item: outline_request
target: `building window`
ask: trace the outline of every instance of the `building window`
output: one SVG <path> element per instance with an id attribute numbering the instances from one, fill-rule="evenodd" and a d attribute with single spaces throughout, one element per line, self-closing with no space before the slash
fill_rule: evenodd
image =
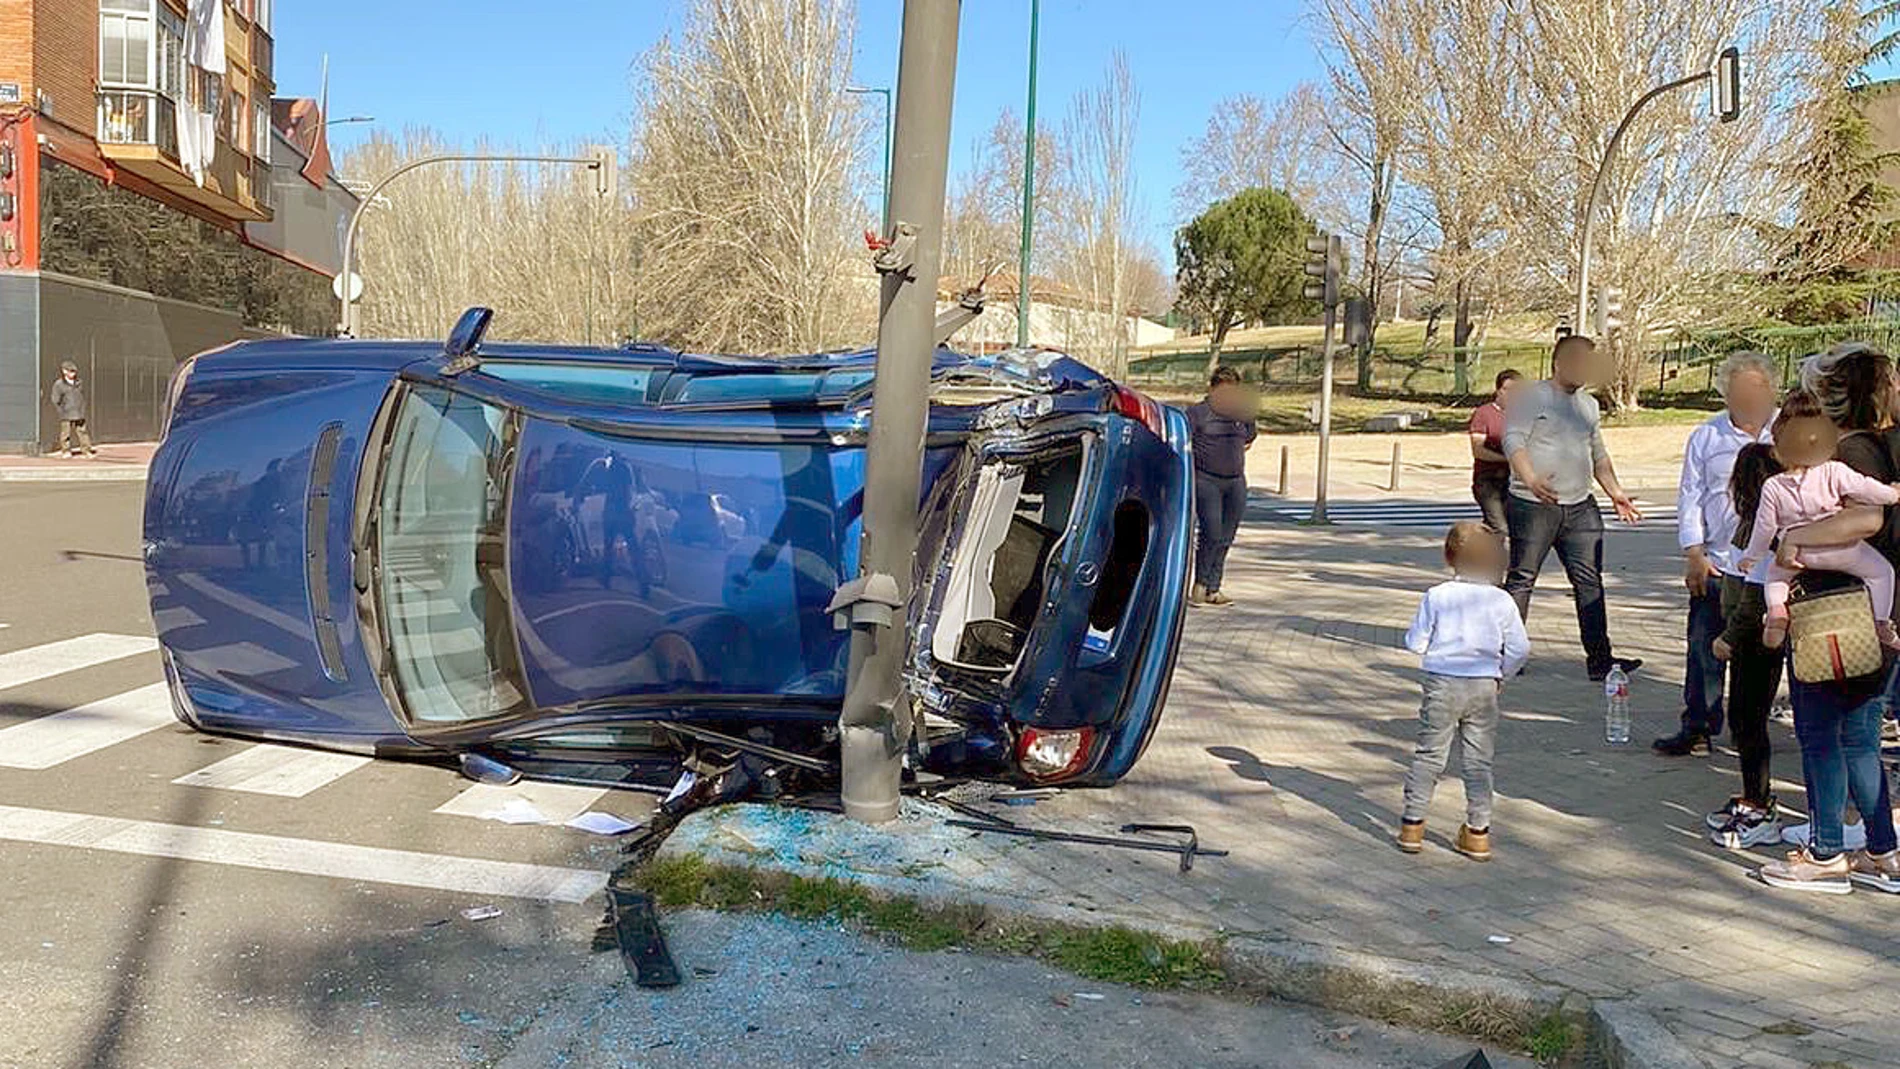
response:
<path id="1" fill-rule="evenodd" d="M 229 97 L 228 128 L 228 138 L 235 148 L 248 153 L 250 149 L 251 114 L 246 97 L 242 94 L 233 92 Z"/>
<path id="2" fill-rule="evenodd" d="M 271 20 L 272 0 L 255 0 L 255 26 L 269 34 L 271 27 Z"/>
<path id="3" fill-rule="evenodd" d="M 105 86 L 151 88 L 153 68 L 153 13 L 151 0 L 100 0 L 100 80 Z"/>
<path id="4" fill-rule="evenodd" d="M 271 160 L 272 140 L 269 103 L 259 99 L 253 103 L 253 128 L 254 154 L 261 161 L 267 163 Z"/>

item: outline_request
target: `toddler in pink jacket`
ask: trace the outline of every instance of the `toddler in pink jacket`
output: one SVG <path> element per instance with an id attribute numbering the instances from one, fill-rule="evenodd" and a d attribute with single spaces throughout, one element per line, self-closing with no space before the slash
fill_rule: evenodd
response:
<path id="1" fill-rule="evenodd" d="M 1773 543 L 1786 531 L 1833 516 L 1849 504 L 1892 505 L 1900 501 L 1900 489 L 1864 475 L 1833 457 L 1841 435 L 1811 394 L 1798 390 L 1787 397 L 1773 425 L 1774 453 L 1786 469 L 1764 483 L 1752 531 L 1742 562 L 1744 571 L 1774 556 Z M 1859 578 L 1868 590 L 1881 640 L 1890 647 L 1897 644 L 1891 616 L 1896 578 L 1893 566 L 1865 541 L 1842 544 L 1801 547 L 1797 569 L 1771 558 L 1764 587 L 1767 611 L 1762 644 L 1777 649 L 1786 639 L 1791 578 L 1801 569 L 1837 571 Z"/>

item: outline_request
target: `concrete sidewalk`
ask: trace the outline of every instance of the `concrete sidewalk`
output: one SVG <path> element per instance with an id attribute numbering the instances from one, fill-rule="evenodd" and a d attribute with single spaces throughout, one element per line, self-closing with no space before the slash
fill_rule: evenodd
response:
<path id="1" fill-rule="evenodd" d="M 74 458 L 57 453 L 33 457 L 14 455 L 0 455 L 0 482 L 133 481 L 143 481 L 158 442 L 100 444 L 96 456 Z"/>
<path id="2" fill-rule="evenodd" d="M 1626 1065 L 1788 1068 L 1900 1065 L 1900 1020 L 1890 998 L 1900 980 L 1900 899 L 1864 889 L 1844 898 L 1770 891 L 1748 875 L 1773 852 L 1742 855 L 1716 849 L 1703 838 L 1702 815 L 1738 789 L 1732 755 L 1672 760 L 1651 755 L 1647 741 L 1672 729 L 1679 709 L 1683 599 L 1673 538 L 1667 531 L 1612 532 L 1605 566 L 1618 651 L 1647 659 L 1635 683 L 1636 741 L 1614 750 L 1602 742 L 1602 690 L 1585 678 L 1569 598 L 1554 560 L 1533 605 L 1533 665 L 1506 689 L 1497 767 L 1496 861 L 1476 865 L 1449 849 L 1463 810 L 1460 786 L 1447 778 L 1437 794 L 1426 853 L 1410 858 L 1391 846 L 1418 705 L 1415 659 L 1399 645 L 1420 591 L 1440 577 L 1438 534 L 1253 526 L 1243 532 L 1227 571 L 1237 606 L 1194 610 L 1164 722 L 1141 765 L 1115 790 L 1073 793 L 1002 814 L 1027 825 L 1112 834 L 1127 821 L 1193 823 L 1205 845 L 1233 850 L 1181 874 L 1173 857 L 945 830 L 927 866 L 878 854 L 877 839 L 826 840 L 788 861 L 748 843 L 745 809 L 693 816 L 666 849 L 706 852 L 721 860 L 843 874 L 870 872 L 885 887 L 930 897 L 971 898 L 1054 919 L 1127 923 L 1168 931 L 1241 933 L 1270 947 L 1284 940 L 1324 956 L 1575 991 L 1595 1000 Z M 1775 727 L 1777 791 L 1791 807 L 1803 801 L 1798 758 L 1789 731 Z"/>

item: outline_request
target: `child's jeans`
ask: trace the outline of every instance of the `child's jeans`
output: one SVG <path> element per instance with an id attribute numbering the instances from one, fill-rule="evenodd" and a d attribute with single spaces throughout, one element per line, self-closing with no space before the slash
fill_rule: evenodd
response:
<path id="1" fill-rule="evenodd" d="M 1865 541 L 1839 546 L 1802 547 L 1799 558 L 1804 570 L 1841 572 L 1858 578 L 1867 586 L 1876 620 L 1884 621 L 1890 618 L 1895 596 L 1895 572 L 1892 564 Z M 1766 603 L 1771 615 L 1785 615 L 1791 591 L 1789 582 L 1800 572 L 1771 561 L 1765 586 Z"/>
<path id="2" fill-rule="evenodd" d="M 1446 768 L 1454 734 L 1462 743 L 1461 762 L 1467 809 L 1467 825 L 1478 830 L 1489 829 L 1493 805 L 1493 758 L 1499 713 L 1498 702 L 1499 681 L 1494 678 L 1464 678 L 1427 673 L 1424 679 L 1418 740 L 1412 765 L 1405 779 L 1403 820 L 1423 821 L 1436 788 L 1436 781 Z"/>

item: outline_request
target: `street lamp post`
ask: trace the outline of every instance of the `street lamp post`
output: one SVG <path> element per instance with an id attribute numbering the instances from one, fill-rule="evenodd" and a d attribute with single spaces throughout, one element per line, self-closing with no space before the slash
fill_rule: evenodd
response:
<path id="1" fill-rule="evenodd" d="M 363 195 L 352 215 L 344 236 L 341 252 L 341 268 L 336 287 L 341 304 L 339 334 L 351 338 L 357 334 L 353 263 L 356 235 L 366 209 L 374 202 L 383 189 L 400 176 L 423 166 L 442 163 L 494 162 L 562 164 L 581 166 L 596 171 L 597 190 L 605 197 L 612 191 L 615 161 L 610 150 L 603 150 L 586 157 L 565 157 L 464 154 L 433 155 L 411 161 L 394 170 L 370 187 Z"/>
<path id="2" fill-rule="evenodd" d="M 1022 197 L 1022 219 L 1019 254 L 1017 347 L 1026 349 L 1030 339 L 1032 242 L 1033 236 L 1034 177 L 1036 129 L 1037 72 L 1040 0 L 1031 0 L 1026 118 L 1025 152 Z"/>
<path id="3" fill-rule="evenodd" d="M 888 236 L 891 220 L 891 176 L 893 127 L 894 119 L 890 87 L 876 87 L 852 85 L 845 88 L 845 92 L 855 94 L 877 94 L 882 96 L 884 105 L 882 223 L 884 234 Z"/>
<path id="4" fill-rule="evenodd" d="M 1739 59 L 1739 49 L 1732 46 L 1722 50 L 1712 68 L 1661 84 L 1649 90 L 1630 107 L 1614 130 L 1594 176 L 1581 227 L 1579 268 L 1577 278 L 1576 329 L 1583 330 L 1590 321 L 1590 272 L 1596 222 L 1601 209 L 1607 177 L 1622 140 L 1638 114 L 1654 100 L 1672 91 L 1713 79 L 1715 86 L 1712 103 L 1719 122 L 1733 122 L 1739 115 L 1741 103 Z"/>

